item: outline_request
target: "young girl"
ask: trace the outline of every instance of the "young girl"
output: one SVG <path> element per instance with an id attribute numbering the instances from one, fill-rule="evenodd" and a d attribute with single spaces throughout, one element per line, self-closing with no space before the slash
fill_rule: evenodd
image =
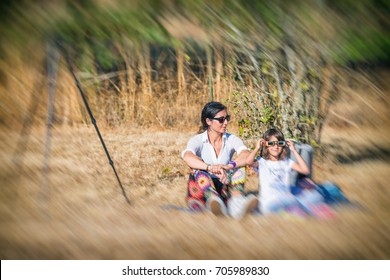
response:
<path id="1" fill-rule="evenodd" d="M 311 210 L 314 210 L 314 204 L 322 202 L 322 196 L 315 191 L 310 190 L 305 190 L 298 194 L 292 194 L 293 187 L 289 185 L 291 171 L 294 170 L 304 175 L 310 175 L 310 168 L 295 148 L 293 141 L 284 139 L 284 135 L 279 129 L 273 128 L 265 132 L 262 139 L 258 140 L 255 148 L 247 158 L 246 164 L 254 166 L 258 170 L 260 187 L 259 195 L 260 205 L 260 209 L 263 214 L 282 211 L 294 212 L 302 215 L 307 212 L 311 214 Z M 296 162 L 288 157 L 288 148 L 295 155 Z M 262 147 L 260 159 L 254 161 L 256 155 Z"/>

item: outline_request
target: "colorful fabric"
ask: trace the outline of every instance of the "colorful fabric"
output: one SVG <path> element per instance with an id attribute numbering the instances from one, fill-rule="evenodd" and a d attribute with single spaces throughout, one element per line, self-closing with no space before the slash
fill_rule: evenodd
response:
<path id="1" fill-rule="evenodd" d="M 291 188 L 291 192 L 295 195 L 298 194 L 304 190 L 314 190 L 318 192 L 323 198 L 325 203 L 330 205 L 350 203 L 349 199 L 345 196 L 340 187 L 329 181 L 323 183 L 318 185 L 310 179 L 304 178 L 297 181 L 297 185 Z"/>
<path id="2" fill-rule="evenodd" d="M 206 204 L 208 200 L 212 194 L 219 196 L 225 204 L 230 197 L 230 192 L 233 190 L 239 190 L 243 193 L 246 177 L 245 168 L 238 168 L 228 174 L 231 180 L 231 184 L 227 185 L 222 184 L 218 179 L 212 178 L 208 172 L 202 171 L 196 171 L 190 174 L 189 177 L 187 191 L 186 201 L 189 208 L 195 211 L 201 211 L 205 210 Z"/>
<path id="3" fill-rule="evenodd" d="M 244 184 L 246 180 L 246 174 L 245 167 L 240 167 L 242 168 L 235 169 L 231 176 L 231 184 L 233 185 L 240 184 Z"/>
<path id="4" fill-rule="evenodd" d="M 233 171 L 228 174 L 230 178 L 230 192 L 233 191 L 239 191 L 242 193 L 244 192 L 244 188 L 246 180 L 246 171 L 245 167 L 241 167 L 241 168 L 234 169 Z"/>
<path id="5" fill-rule="evenodd" d="M 306 213 L 306 215 L 315 217 L 321 219 L 329 219 L 335 217 L 335 211 L 328 205 L 336 202 L 334 201 L 341 202 L 349 202 L 348 201 L 337 186 L 329 182 L 322 185 L 317 185 L 310 179 L 305 178 L 297 181 L 297 186 L 291 186 L 290 191 L 291 193 L 279 198 L 279 199 L 268 205 L 269 212 L 284 212 L 298 216 L 303 217 L 302 212 Z"/>

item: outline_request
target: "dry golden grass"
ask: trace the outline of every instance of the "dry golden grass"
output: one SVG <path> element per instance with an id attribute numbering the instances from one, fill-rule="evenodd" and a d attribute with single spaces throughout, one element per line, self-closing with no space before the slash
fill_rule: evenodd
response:
<path id="1" fill-rule="evenodd" d="M 309 218 L 305 220 L 293 219 L 275 215 L 267 216 L 249 216 L 241 221 L 213 216 L 209 213 L 193 214 L 180 211 L 162 209 L 167 205 L 185 206 L 184 198 L 186 193 L 187 169 L 180 157 L 180 152 L 185 146 L 187 141 L 195 132 L 197 128 L 170 130 L 123 127 L 112 129 L 102 127 L 101 131 L 131 203 L 126 203 L 93 126 L 67 127 L 54 127 L 48 189 L 44 189 L 43 174 L 45 128 L 34 128 L 29 139 L 21 146 L 26 149 L 18 167 L 12 161 L 20 137 L 17 129 L 5 128 L 0 131 L 1 180 L 0 205 L 0 259 L 390 259 L 390 223 L 389 154 L 390 148 L 389 91 L 376 94 L 371 91 L 348 92 L 344 90 L 341 97 L 333 107 L 323 131 L 323 148 L 319 149 L 314 162 L 314 179 L 319 182 L 330 180 L 338 184 L 350 199 L 360 205 L 359 209 L 345 208 L 339 209 L 334 219 L 324 220 Z M 250 171 L 247 187 L 255 191 L 257 184 L 257 175 Z"/>

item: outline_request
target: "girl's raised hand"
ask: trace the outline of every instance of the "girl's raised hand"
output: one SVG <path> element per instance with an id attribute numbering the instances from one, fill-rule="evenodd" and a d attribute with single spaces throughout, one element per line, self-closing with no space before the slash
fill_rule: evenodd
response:
<path id="1" fill-rule="evenodd" d="M 291 139 L 286 139 L 286 143 L 288 147 L 292 150 L 296 150 L 294 143 Z"/>
<path id="2" fill-rule="evenodd" d="M 257 142 L 256 140 L 256 144 L 255 149 L 258 150 L 262 147 L 260 146 L 265 143 L 265 140 L 263 138 L 259 139 Z"/>

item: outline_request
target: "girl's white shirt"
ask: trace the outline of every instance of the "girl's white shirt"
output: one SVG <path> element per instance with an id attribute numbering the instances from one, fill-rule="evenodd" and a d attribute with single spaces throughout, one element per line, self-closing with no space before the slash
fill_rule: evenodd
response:
<path id="1" fill-rule="evenodd" d="M 260 189 L 259 194 L 259 199 L 262 205 L 267 205 L 267 202 L 278 200 L 286 195 L 290 193 L 290 188 L 289 184 L 290 176 L 294 162 L 291 158 L 287 158 L 284 160 L 275 161 L 267 160 L 261 157 L 258 161 L 258 169 Z"/>

